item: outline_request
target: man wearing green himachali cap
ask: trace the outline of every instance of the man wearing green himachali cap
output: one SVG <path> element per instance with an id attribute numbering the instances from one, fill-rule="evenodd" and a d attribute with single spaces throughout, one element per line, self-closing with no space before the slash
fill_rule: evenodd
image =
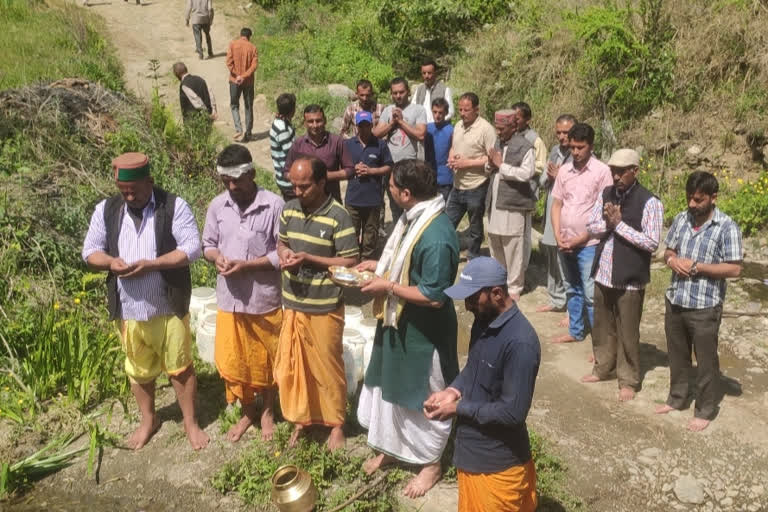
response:
<path id="1" fill-rule="evenodd" d="M 122 348 L 126 355 L 125 368 L 141 414 L 140 426 L 125 440 L 131 449 L 141 449 L 161 426 L 155 412 L 155 379 L 163 372 L 167 374 L 174 388 L 183 415 L 185 432 L 193 449 L 202 449 L 208 444 L 209 438 L 199 427 L 195 415 L 196 378 L 192 362 L 188 311 L 191 292 L 190 263 L 201 255 L 200 238 L 192 211 L 184 200 L 155 186 L 151 176 L 149 159 L 142 153 L 126 153 L 114 159 L 112 165 L 119 194 L 102 201 L 95 208 L 84 243 L 82 257 L 91 268 L 107 271 L 108 311 L 120 334 Z"/>

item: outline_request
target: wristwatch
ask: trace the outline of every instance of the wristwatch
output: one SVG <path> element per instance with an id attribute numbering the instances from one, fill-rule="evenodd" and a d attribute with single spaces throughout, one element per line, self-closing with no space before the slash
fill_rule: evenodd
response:
<path id="1" fill-rule="evenodd" d="M 698 262 L 694 261 L 691 266 L 689 270 L 689 274 L 691 277 L 696 276 L 698 272 L 697 267 L 697 263 Z"/>

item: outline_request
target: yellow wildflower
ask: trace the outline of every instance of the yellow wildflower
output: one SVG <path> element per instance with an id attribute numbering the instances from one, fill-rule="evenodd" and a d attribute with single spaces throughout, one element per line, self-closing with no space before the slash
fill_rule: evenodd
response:
<path id="1" fill-rule="evenodd" d="M 18 404 L 23 404 L 24 400 L 23 399 L 19 399 L 18 402 Z"/>
<path id="2" fill-rule="evenodd" d="M 57 302 L 56 301 L 53 305 L 53 309 L 55 310 L 59 310 L 60 308 L 60 304 Z"/>
<path id="3" fill-rule="evenodd" d="M 74 301 L 75 304 L 78 305 L 81 303 L 81 302 L 80 298 L 75 298 Z"/>
<path id="4" fill-rule="evenodd" d="M 274 453 L 274 457 L 276 457 L 276 458 L 280 456 L 281 452 L 279 451 L 275 451 Z"/>
<path id="5" fill-rule="evenodd" d="M 740 185 L 744 183 L 743 179 L 739 178 L 738 177 L 737 181 Z"/>

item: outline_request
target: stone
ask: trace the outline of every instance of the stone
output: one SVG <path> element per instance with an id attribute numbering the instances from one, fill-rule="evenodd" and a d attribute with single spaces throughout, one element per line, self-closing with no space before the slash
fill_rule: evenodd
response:
<path id="1" fill-rule="evenodd" d="M 763 485 L 755 485 L 751 487 L 751 491 L 757 495 L 759 496 L 765 493 L 765 489 Z"/>
<path id="2" fill-rule="evenodd" d="M 656 447 L 652 447 L 644 449 L 640 452 L 642 456 L 648 457 L 655 458 L 661 455 L 661 453 L 662 453 L 660 449 Z"/>
<path id="3" fill-rule="evenodd" d="M 739 494 L 737 489 L 730 489 L 726 491 L 726 496 L 731 497 L 735 497 Z"/>
<path id="4" fill-rule="evenodd" d="M 647 457 L 643 455 L 641 455 L 637 457 L 638 462 L 642 463 L 642 464 L 650 466 L 655 465 L 656 461 L 654 458 Z"/>
<path id="5" fill-rule="evenodd" d="M 760 312 L 761 310 L 761 306 L 760 302 L 752 301 L 751 301 L 747 303 L 745 307 L 745 311 L 751 314 L 756 314 Z"/>
<path id="6" fill-rule="evenodd" d="M 336 97 L 345 98 L 351 100 L 355 97 L 355 92 L 351 89 L 345 85 L 341 84 L 329 84 L 327 87 L 328 92 L 331 96 Z"/>
<path id="7" fill-rule="evenodd" d="M 720 505 L 724 507 L 729 507 L 733 505 L 733 499 L 729 497 L 726 497 L 721 500 L 720 501 Z"/>
<path id="8" fill-rule="evenodd" d="M 688 156 L 697 156 L 701 154 L 703 150 L 699 145 L 695 144 L 691 146 L 690 146 L 686 152 Z"/>
<path id="9" fill-rule="evenodd" d="M 339 117 L 332 119 L 331 126 L 331 131 L 334 133 L 340 133 L 343 125 L 343 118 Z"/>
<path id="10" fill-rule="evenodd" d="M 669 483 L 665 483 L 662 487 L 662 492 L 666 493 L 672 490 L 673 486 Z"/>
<path id="11" fill-rule="evenodd" d="M 677 499 L 682 503 L 699 505 L 704 503 L 705 499 L 705 495 L 703 487 L 700 482 L 690 475 L 684 475 L 677 480 L 674 486 L 674 492 Z"/>

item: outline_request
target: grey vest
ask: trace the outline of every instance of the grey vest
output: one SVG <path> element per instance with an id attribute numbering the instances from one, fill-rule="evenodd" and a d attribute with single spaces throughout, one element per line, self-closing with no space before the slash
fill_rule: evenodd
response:
<path id="1" fill-rule="evenodd" d="M 500 210 L 516 210 L 529 211 L 535 208 L 536 199 L 530 181 L 523 182 L 501 179 L 497 172 L 493 179 L 498 183 L 498 188 L 495 207 Z M 519 167 L 528 151 L 533 149 L 533 144 L 520 134 L 516 134 L 503 144 L 497 139 L 495 148 L 503 154 L 506 146 L 506 153 L 504 157 L 504 163 L 515 167 Z M 486 210 L 490 212 L 491 203 L 493 194 L 489 193 L 486 197 Z"/>
<path id="2" fill-rule="evenodd" d="M 154 186 L 155 211 L 154 216 L 155 237 L 158 257 L 175 250 L 178 245 L 172 233 L 172 222 L 174 215 L 176 196 Z M 175 315 L 182 319 L 188 312 L 191 295 L 191 276 L 189 266 L 159 271 L 165 283 L 168 301 Z M 113 257 L 119 257 L 118 243 L 124 212 L 124 200 L 120 194 L 107 199 L 104 210 L 104 218 L 106 229 L 107 246 L 105 252 Z M 116 274 L 109 272 L 106 278 L 109 319 L 113 320 L 121 318 L 121 305 L 119 297 Z"/>
<path id="3" fill-rule="evenodd" d="M 438 98 L 445 98 L 445 94 L 447 86 L 445 84 L 442 80 L 438 80 L 433 86 L 430 90 L 430 96 L 431 102 Z M 427 88 L 426 84 L 421 83 L 417 88 L 416 93 L 416 104 L 423 105 L 426 95 Z"/>

